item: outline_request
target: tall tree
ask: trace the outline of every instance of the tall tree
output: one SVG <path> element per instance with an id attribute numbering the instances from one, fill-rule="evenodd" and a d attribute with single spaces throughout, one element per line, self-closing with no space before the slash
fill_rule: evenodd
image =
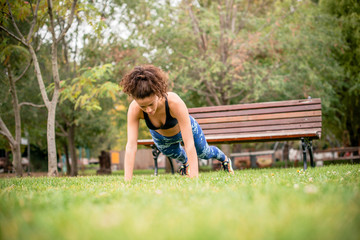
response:
<path id="1" fill-rule="evenodd" d="M 100 147 L 102 151 L 112 146 L 119 135 L 118 131 L 113 130 L 121 121 L 112 121 L 118 116 L 108 112 L 117 109 L 113 104 L 119 105 L 118 100 L 119 87 L 115 84 L 121 79 L 121 72 L 125 71 L 129 61 L 132 62 L 138 57 L 135 51 L 128 49 L 124 49 L 122 41 L 110 36 L 104 38 L 102 37 L 108 29 L 106 26 L 111 18 L 112 8 L 107 9 L 108 1 L 94 3 L 97 10 L 92 12 L 97 16 L 101 16 L 99 23 L 94 26 L 96 30 L 83 36 L 84 44 L 81 49 L 81 51 L 77 51 L 78 47 L 78 30 L 72 33 L 73 37 L 62 40 L 62 57 L 61 55 L 62 75 L 64 78 L 59 108 L 57 122 L 62 135 L 67 138 L 67 146 L 70 152 L 72 164 L 71 169 L 71 176 L 77 176 L 77 165 L 76 146 L 85 146 L 92 149 L 95 154 Z M 72 55 L 72 59 L 68 56 Z"/>
<path id="2" fill-rule="evenodd" d="M 6 7 L 3 11 L 5 14 L 5 21 L 1 22 L 0 29 L 27 48 L 30 53 L 34 66 L 42 98 L 46 107 L 48 112 L 47 123 L 48 164 L 48 176 L 57 176 L 57 160 L 55 134 L 55 116 L 60 90 L 60 79 L 58 67 L 57 49 L 59 43 L 64 37 L 72 24 L 76 10 L 77 0 L 69 1 L 58 3 L 54 6 L 52 0 L 48 0 L 41 3 L 40 0 L 37 0 L 35 6 L 33 6 L 32 1 L 27 2 L 19 1 L 14 1 L 10 4 L 9 0 L 6 0 L 6 3 L 2 0 L 1 5 Z M 41 28 L 47 25 L 47 29 L 51 34 L 51 50 L 52 76 L 54 83 L 54 88 L 50 99 L 46 89 L 38 59 L 34 46 L 34 36 L 40 33 Z M 57 30 L 55 22 L 57 15 L 68 15 L 67 26 L 59 31 Z M 26 33 L 21 32 L 18 26 L 19 21 L 26 18 L 30 19 L 31 24 L 30 27 Z M 8 25 L 12 25 L 16 32 L 12 32 Z"/>
<path id="3" fill-rule="evenodd" d="M 7 76 L 9 89 L 11 94 L 14 117 L 15 127 L 15 135 L 12 134 L 0 115 L 0 133 L 6 137 L 10 145 L 13 157 L 13 164 L 15 168 L 16 176 L 21 177 L 22 175 L 21 150 L 21 123 L 20 110 L 21 106 L 27 104 L 32 104 L 30 103 L 19 103 L 19 100 L 16 88 L 16 84 L 26 73 L 31 63 L 29 60 L 28 53 L 25 49 L 20 46 L 16 46 L 9 44 L 5 48 L 1 49 L 0 59 L 5 71 L 2 71 L 4 76 Z M 15 77 L 14 72 L 20 72 L 20 74 Z M 25 65 L 25 68 L 20 66 Z"/>

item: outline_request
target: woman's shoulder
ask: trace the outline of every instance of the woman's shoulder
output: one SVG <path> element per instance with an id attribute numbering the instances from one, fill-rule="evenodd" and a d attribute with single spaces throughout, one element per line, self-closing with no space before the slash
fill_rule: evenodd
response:
<path id="1" fill-rule="evenodd" d="M 170 104 L 170 102 L 178 102 L 183 100 L 174 92 L 167 92 L 167 98 Z"/>
<path id="2" fill-rule="evenodd" d="M 136 102 L 137 101 L 133 100 L 132 101 L 129 106 L 128 111 L 128 113 L 138 117 L 139 118 L 143 118 L 143 112 L 139 106 Z"/>
<path id="3" fill-rule="evenodd" d="M 168 102 L 170 109 L 177 109 L 179 107 L 183 107 L 185 105 L 183 101 L 180 96 L 177 96 L 179 95 L 173 92 L 168 92 L 167 95 Z"/>

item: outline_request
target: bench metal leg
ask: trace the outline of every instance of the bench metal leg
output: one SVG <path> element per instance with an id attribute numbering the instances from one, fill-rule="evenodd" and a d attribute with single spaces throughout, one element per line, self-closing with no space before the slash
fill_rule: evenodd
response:
<path id="1" fill-rule="evenodd" d="M 155 170 L 154 175 L 157 176 L 158 174 L 158 162 L 157 162 L 159 154 L 160 154 L 160 152 L 156 146 L 157 145 L 151 145 L 152 149 L 153 158 L 154 160 Z"/>
<path id="2" fill-rule="evenodd" d="M 306 153 L 306 144 L 304 138 L 301 138 L 302 147 L 303 153 L 303 158 L 304 170 L 308 169 L 307 168 L 307 164 Z"/>
<path id="3" fill-rule="evenodd" d="M 171 158 L 167 157 L 169 161 L 171 167 L 171 171 L 173 175 L 174 174 L 174 170 L 173 163 Z"/>
<path id="4" fill-rule="evenodd" d="M 312 140 L 310 140 L 309 143 L 308 149 L 310 157 L 310 161 L 311 167 L 315 167 L 315 162 L 313 157 L 313 153 Z"/>
<path id="5" fill-rule="evenodd" d="M 158 149 L 154 143 L 153 145 L 151 145 L 153 157 L 154 161 L 155 169 L 154 175 L 157 176 L 158 174 L 158 157 L 160 154 L 161 153 Z M 174 174 L 174 168 L 171 158 L 168 158 L 168 159 L 170 163 L 172 174 Z"/>
<path id="6" fill-rule="evenodd" d="M 303 154 L 304 170 L 308 169 L 307 168 L 307 159 L 306 152 L 308 149 L 310 158 L 310 163 L 311 167 L 315 167 L 313 156 L 312 144 L 312 140 L 310 140 L 307 138 L 301 138 L 302 147 L 303 151 Z"/>

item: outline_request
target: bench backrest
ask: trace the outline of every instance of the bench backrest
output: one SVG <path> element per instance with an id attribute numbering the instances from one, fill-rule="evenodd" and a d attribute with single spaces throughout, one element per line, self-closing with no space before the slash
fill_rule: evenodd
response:
<path id="1" fill-rule="evenodd" d="M 256 141 L 287 140 L 298 139 L 302 137 L 317 138 L 321 137 L 322 118 L 321 107 L 321 99 L 305 99 L 303 100 L 295 100 L 233 105 L 193 108 L 189 109 L 189 113 L 198 121 L 203 130 L 208 142 L 235 142 Z"/>
<path id="2" fill-rule="evenodd" d="M 304 99 L 302 100 L 295 100 L 271 102 L 217 106 L 193 108 L 189 108 L 189 112 L 198 122 L 203 130 L 208 142 L 217 143 L 227 143 L 242 142 L 263 141 L 294 140 L 303 137 L 316 139 L 321 137 L 322 118 L 321 107 L 321 99 Z M 150 140 L 138 140 L 139 144 L 147 145 L 153 142 Z"/>

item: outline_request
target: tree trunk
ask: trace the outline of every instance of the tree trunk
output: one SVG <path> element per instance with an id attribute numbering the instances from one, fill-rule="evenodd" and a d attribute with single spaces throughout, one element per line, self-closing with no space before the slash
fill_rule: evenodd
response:
<path id="1" fill-rule="evenodd" d="M 57 161 L 55 131 L 55 119 L 57 103 L 58 103 L 60 84 L 60 79 L 58 70 L 57 55 L 57 40 L 53 35 L 53 40 L 51 49 L 52 59 L 52 72 L 54 84 L 54 87 L 52 99 L 49 105 L 48 112 L 48 122 L 47 126 L 48 126 L 47 132 L 48 138 L 48 159 L 49 163 L 48 168 L 48 176 L 58 176 L 57 165 Z"/>
<path id="2" fill-rule="evenodd" d="M 63 146 L 64 148 L 66 163 L 66 171 L 67 169 L 66 173 L 69 177 L 71 170 L 71 168 L 69 159 L 68 144 L 69 143 L 64 142 Z"/>
<path id="3" fill-rule="evenodd" d="M 59 85 L 55 83 L 54 93 L 53 94 L 53 98 L 51 102 L 49 100 L 46 92 L 46 88 L 43 80 L 41 71 L 37 57 L 35 52 L 31 45 L 29 45 L 29 50 L 31 54 L 34 65 L 35 71 L 39 86 L 41 95 L 48 112 L 47 123 L 47 133 L 48 155 L 48 176 L 58 176 L 57 165 L 56 143 L 55 140 L 55 117 L 57 102 L 59 95 Z"/>
<path id="4" fill-rule="evenodd" d="M 77 158 L 75 144 L 75 125 L 73 124 L 71 124 L 68 130 L 68 144 L 70 152 L 71 162 L 71 176 L 77 176 L 78 174 Z"/>
<path id="5" fill-rule="evenodd" d="M 55 136 L 55 123 L 56 103 L 54 107 L 52 102 L 50 108 L 48 108 L 47 129 L 47 134 L 48 154 L 48 176 L 58 176 L 57 161 L 56 145 Z"/>
<path id="6" fill-rule="evenodd" d="M 15 80 L 14 80 L 11 72 L 11 68 L 10 64 L 8 64 L 7 69 L 8 73 L 8 77 L 10 84 L 10 90 L 12 97 L 13 108 L 14 112 L 15 126 L 15 140 L 14 142 L 10 142 L 13 155 L 13 164 L 15 168 L 16 176 L 18 177 L 22 177 L 23 171 L 22 172 L 21 155 L 21 126 L 20 109 L 18 101 L 17 92 L 16 94 Z"/>
<path id="7" fill-rule="evenodd" d="M 47 124 L 47 133 L 48 155 L 48 176 L 58 176 L 57 164 L 57 160 L 55 134 L 55 121 L 56 109 L 59 96 L 59 88 L 60 90 L 59 82 L 60 84 L 59 77 L 57 61 L 57 51 L 56 46 L 57 48 L 56 40 L 53 39 L 52 50 L 52 68 L 54 83 L 54 88 L 52 100 L 50 102 L 47 95 L 46 90 L 38 60 L 35 52 L 31 45 L 28 46 L 31 54 L 34 65 L 37 78 L 41 94 L 46 107 L 48 111 Z"/>
<path id="8" fill-rule="evenodd" d="M 16 176 L 18 177 L 22 177 L 23 173 L 21 161 L 21 157 L 20 144 L 16 144 L 15 146 L 11 146 L 12 153 L 13 157 L 13 163 L 15 170 Z"/>

